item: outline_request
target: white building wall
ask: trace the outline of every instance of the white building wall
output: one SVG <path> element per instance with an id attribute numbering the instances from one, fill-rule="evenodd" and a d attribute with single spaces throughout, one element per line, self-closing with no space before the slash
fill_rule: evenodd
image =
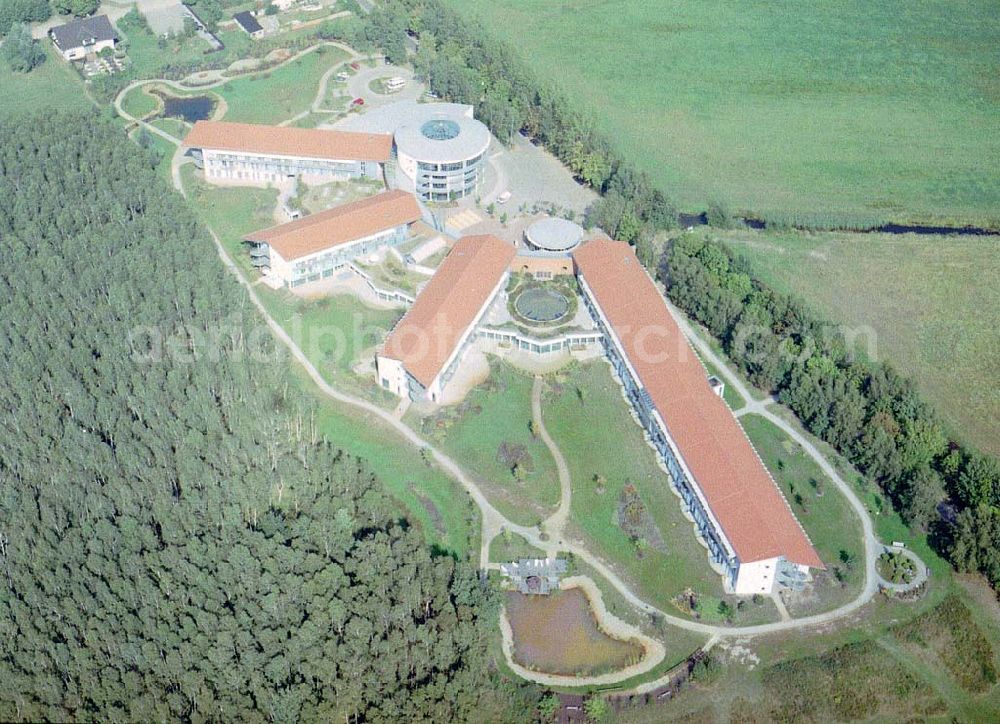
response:
<path id="1" fill-rule="evenodd" d="M 95 43 L 93 46 L 72 48 L 61 51 L 64 58 L 71 61 L 76 60 L 81 60 L 85 58 L 88 52 L 92 52 L 96 54 L 107 48 L 115 49 L 115 40 L 106 40 Z"/>
<path id="2" fill-rule="evenodd" d="M 265 185 L 280 182 L 290 175 L 296 176 L 307 183 L 321 183 L 347 180 L 361 177 L 378 178 L 381 172 L 381 165 L 377 162 L 296 157 L 257 153 L 233 152 L 214 149 L 202 149 L 204 174 L 207 181 L 254 185 Z"/>
<path id="3" fill-rule="evenodd" d="M 739 595 L 770 594 L 774 589 L 775 577 L 779 558 L 772 558 L 763 560 L 743 563 L 739 565 L 735 582 L 732 592 Z"/>
<path id="4" fill-rule="evenodd" d="M 408 236 L 408 225 L 403 224 L 342 244 L 324 248 L 308 255 L 291 260 L 285 260 L 275 248 L 268 244 L 268 254 L 270 262 L 270 275 L 280 278 L 286 286 L 294 286 L 293 282 L 304 283 L 310 273 L 321 273 L 325 276 L 329 276 L 332 270 L 347 266 L 351 259 L 370 253 L 375 249 L 401 242 Z M 313 266 L 317 261 L 320 272 L 302 272 L 303 268 L 308 269 Z"/>
<path id="5" fill-rule="evenodd" d="M 275 276 L 282 280 L 287 287 L 293 278 L 293 269 L 292 264 L 284 259 L 273 247 L 269 247 L 270 275 Z"/>
<path id="6" fill-rule="evenodd" d="M 407 397 L 409 393 L 408 375 L 401 361 L 386 356 L 378 355 L 376 359 L 376 367 L 379 384 L 399 397 Z"/>
<path id="7" fill-rule="evenodd" d="M 401 152 L 397 152 L 397 167 L 414 186 L 416 182 L 418 168 L 416 159 Z"/>
<path id="8" fill-rule="evenodd" d="M 498 293 L 507 283 L 510 272 L 505 272 L 472 321 L 466 328 L 438 374 L 424 390 L 408 372 L 400 361 L 380 355 L 375 358 L 380 384 L 400 397 L 412 396 L 414 390 L 420 389 L 420 398 L 436 402 L 440 401 L 445 387 L 476 329 Z M 384 363 L 386 374 L 382 373 Z M 394 365 L 399 365 L 398 371 Z"/>
<path id="9" fill-rule="evenodd" d="M 450 164 L 459 167 L 447 169 L 448 163 L 433 162 L 434 169 L 422 169 L 419 164 L 424 162 L 397 149 L 397 167 L 406 179 L 406 189 L 412 188 L 422 200 L 442 202 L 449 200 L 453 194 L 459 198 L 466 197 L 475 193 L 481 188 L 485 174 L 489 144 L 478 153 L 465 159 L 461 159 Z"/>

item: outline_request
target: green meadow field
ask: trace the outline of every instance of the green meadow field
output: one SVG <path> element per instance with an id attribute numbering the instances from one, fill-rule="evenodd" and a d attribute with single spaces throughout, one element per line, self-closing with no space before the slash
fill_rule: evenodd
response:
<path id="1" fill-rule="evenodd" d="M 85 94 L 84 85 L 80 77 L 70 65 L 57 56 L 51 47 L 51 43 L 46 42 L 41 45 L 46 54 L 45 61 L 29 73 L 14 73 L 6 62 L 0 62 L 0 119 L 6 119 L 41 109 L 49 112 L 83 110 L 94 106 Z"/>
<path id="2" fill-rule="evenodd" d="M 538 74 L 568 92 L 623 154 L 652 176 L 684 209 L 703 209 L 710 201 L 765 215 L 827 214 L 907 222 L 930 221 L 1000 225 L 1000 59 L 996 0 L 924 0 L 920 2 L 837 0 L 829 2 L 717 0 L 507 0 L 446 0 L 466 16 L 478 18 L 523 57 Z"/>
<path id="3" fill-rule="evenodd" d="M 778 290 L 799 296 L 824 317 L 858 332 L 868 328 L 874 332 L 874 346 L 868 350 L 875 358 L 888 360 L 914 378 L 926 399 L 933 404 L 956 436 L 994 454 L 1000 454 L 1000 391 L 1000 335 L 996 332 L 1000 313 L 1000 240 L 996 237 L 960 237 L 833 233 L 813 234 L 740 232 L 722 235 L 735 251 L 749 259 L 755 272 Z M 865 334 L 858 338 L 863 348 L 868 343 Z"/>

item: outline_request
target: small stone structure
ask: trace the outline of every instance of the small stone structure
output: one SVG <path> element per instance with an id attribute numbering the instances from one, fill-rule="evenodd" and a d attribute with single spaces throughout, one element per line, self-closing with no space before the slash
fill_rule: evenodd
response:
<path id="1" fill-rule="evenodd" d="M 554 558 L 532 559 L 522 558 L 515 562 L 501 564 L 501 573 L 510 580 L 520 593 L 527 594 L 548 595 L 553 589 L 558 589 L 560 576 L 567 572 L 567 562 L 563 559 Z"/>

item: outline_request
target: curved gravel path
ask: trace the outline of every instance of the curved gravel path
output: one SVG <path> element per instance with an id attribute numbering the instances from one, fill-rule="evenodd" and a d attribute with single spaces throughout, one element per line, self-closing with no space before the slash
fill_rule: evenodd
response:
<path id="1" fill-rule="evenodd" d="M 568 465 L 561 451 L 549 434 L 544 424 L 541 406 L 541 398 L 545 380 L 540 376 L 536 375 L 534 379 L 532 394 L 532 416 L 534 428 L 550 452 L 556 464 L 560 486 L 560 503 L 556 512 L 541 523 L 541 527 L 549 536 L 551 542 L 560 547 L 563 545 L 564 528 L 569 516 L 572 496 L 571 481 Z"/>
<path id="2" fill-rule="evenodd" d="M 883 546 L 886 551 L 900 554 L 906 557 L 914 563 L 916 570 L 916 574 L 913 579 L 908 583 L 895 583 L 886 579 L 879 575 L 879 581 L 881 586 L 887 590 L 896 593 L 904 593 L 917 588 L 924 584 L 929 579 L 929 569 L 915 553 L 907 548 L 898 546 L 887 545 Z"/>
<path id="3" fill-rule="evenodd" d="M 209 90 L 236 79 L 273 71 L 306 55 L 322 47 L 335 47 L 349 54 L 349 58 L 338 62 L 324 74 L 311 107 L 316 108 L 322 101 L 326 86 L 326 81 L 333 70 L 342 64 L 363 57 L 350 47 L 334 41 L 325 41 L 311 46 L 291 56 L 282 62 L 270 67 L 232 76 L 223 76 L 219 70 L 216 80 L 195 85 L 168 79 L 156 78 L 135 80 L 119 92 L 114 101 L 115 110 L 120 116 L 141 126 L 150 132 L 176 145 L 180 145 L 181 140 L 124 111 L 122 104 L 124 97 L 133 89 L 148 84 L 161 84 L 179 91 L 186 92 Z M 309 114 L 310 109 L 284 122 L 285 125 Z M 221 99 L 224 106 L 226 99 Z"/>

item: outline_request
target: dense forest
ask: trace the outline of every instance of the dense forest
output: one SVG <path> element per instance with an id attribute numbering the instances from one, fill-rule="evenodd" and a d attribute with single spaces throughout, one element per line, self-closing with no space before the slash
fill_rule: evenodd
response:
<path id="1" fill-rule="evenodd" d="M 996 460 L 952 441 L 931 407 L 921 399 L 912 381 L 899 375 L 889 364 L 863 358 L 840 328 L 812 316 L 799 301 L 776 292 L 750 274 L 749 265 L 715 240 L 690 233 L 671 242 L 665 249 L 659 272 L 672 300 L 721 340 L 727 353 L 756 386 L 773 393 L 793 410 L 811 432 L 831 444 L 881 487 L 909 525 L 931 532 L 931 539 L 959 570 L 982 572 L 994 586 L 1000 585 L 1000 468 Z"/>
<path id="2" fill-rule="evenodd" d="M 312 414 L 267 334 L 253 334 L 260 322 L 181 199 L 160 182 L 149 159 L 116 125 L 90 116 L 58 115 L 0 127 L 0 358 L 6 379 L 0 393 L 0 720 L 387 720 L 516 720 L 534 716 L 537 690 L 501 679 L 485 653 L 499 604 L 470 565 L 434 553 L 366 468 L 317 434 Z"/>

